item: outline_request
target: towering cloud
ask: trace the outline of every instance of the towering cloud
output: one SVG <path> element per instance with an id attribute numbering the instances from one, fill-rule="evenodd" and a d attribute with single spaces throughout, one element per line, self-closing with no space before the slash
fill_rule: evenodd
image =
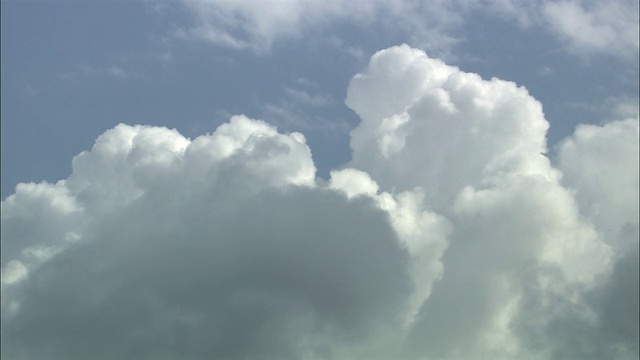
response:
<path id="1" fill-rule="evenodd" d="M 554 315 L 568 309 L 577 313 L 567 318 L 565 323 L 579 319 L 597 328 L 598 316 L 583 297 L 611 273 L 616 251 L 608 245 L 607 234 L 583 218 L 572 191 L 562 186 L 560 171 L 552 166 L 546 155 L 545 137 L 548 126 L 539 103 L 523 88 L 497 78 L 487 81 L 428 57 L 421 51 L 402 46 L 380 51 L 373 56 L 367 70 L 353 78 L 346 102 L 363 120 L 352 132 L 353 166 L 369 173 L 383 190 L 424 189 L 426 205 L 447 217 L 453 226 L 449 247 L 443 257 L 444 275 L 423 307 L 412 333 L 412 340 L 419 354 L 428 354 L 438 358 L 513 358 L 529 351 L 544 358 L 569 353 L 581 357 L 594 355 L 593 349 L 540 349 L 534 347 L 520 335 L 540 326 L 546 328 L 563 321 Z M 637 164 L 638 129 L 638 120 L 634 119 L 605 126 L 579 128 L 574 139 L 567 140 L 561 150 L 562 167 L 573 170 L 566 180 L 573 182 L 585 175 L 589 194 L 580 199 L 609 207 L 608 211 L 626 211 L 617 228 L 625 222 L 627 231 L 633 230 L 632 219 L 637 219 Z M 610 179 L 618 179 L 623 187 L 607 185 L 607 178 L 589 177 L 589 171 L 602 171 L 602 158 L 622 158 L 613 161 Z M 591 149 L 615 141 L 619 142 L 600 156 L 590 156 Z M 618 345 L 602 344 L 598 354 L 611 354 Z M 567 337 L 560 347 L 579 341 Z M 580 318 L 592 316 L 593 324 Z M 630 341 L 624 348 L 634 349 Z"/>
<path id="2" fill-rule="evenodd" d="M 541 105 L 524 88 L 500 79 L 485 80 L 404 45 L 376 52 L 366 69 L 351 80 L 346 102 L 362 119 L 351 135 L 352 161 L 325 180 L 316 178 L 311 152 L 302 133 L 283 134 L 262 121 L 238 115 L 212 133 L 189 140 L 176 131 L 157 127 L 120 125 L 98 137 L 92 150 L 74 157 L 72 175 L 58 183 L 22 184 L 2 204 L 2 355 L 7 358 L 325 358 L 494 359 L 637 358 L 638 118 L 579 128 L 558 147 L 557 166 L 545 155 L 547 127 Z"/>

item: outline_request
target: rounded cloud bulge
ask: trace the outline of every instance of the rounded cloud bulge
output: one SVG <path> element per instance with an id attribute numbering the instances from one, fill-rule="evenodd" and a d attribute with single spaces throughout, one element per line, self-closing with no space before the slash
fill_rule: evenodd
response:
<path id="1" fill-rule="evenodd" d="M 546 133 L 549 126 L 539 102 L 523 87 L 497 78 L 487 80 L 428 56 L 425 52 L 403 45 L 376 52 L 365 69 L 351 79 L 345 102 L 362 120 L 351 132 L 352 160 L 325 179 L 317 178 L 312 152 L 301 133 L 282 133 L 266 122 L 238 115 L 209 134 L 190 139 L 173 130 L 155 126 L 121 124 L 99 136 L 92 149 L 74 157 L 70 177 L 55 183 L 22 183 L 2 204 L 2 358 L 93 359 L 211 359 L 492 359 L 637 358 L 637 320 L 628 320 L 624 315 L 637 310 L 637 275 L 637 257 L 628 254 L 637 247 L 637 196 L 638 118 L 580 127 L 557 148 L 557 161 L 547 157 Z"/>
<path id="2" fill-rule="evenodd" d="M 417 252 L 394 226 L 392 216 L 427 216 L 418 208 L 389 194 L 377 194 L 376 189 L 356 198 L 339 182 L 329 187 L 316 184 L 314 164 L 302 133 L 282 134 L 263 121 L 236 116 L 212 133 L 190 140 L 175 131 L 160 127 L 119 125 L 100 136 L 92 149 L 73 158 L 73 174 L 57 183 L 22 184 L 2 204 L 2 304 L 3 358 L 85 359 L 90 358 L 317 358 L 366 357 L 399 343 L 388 335 L 401 332 L 427 291 L 423 285 L 417 295 Z M 444 220 L 434 217 L 430 223 L 441 227 Z M 425 270 L 437 274 L 437 268 Z"/>
<path id="3" fill-rule="evenodd" d="M 452 229 L 441 258 L 442 278 L 434 283 L 413 324 L 405 350 L 408 358 L 462 359 L 636 358 L 638 348 L 631 336 L 610 341 L 608 316 L 594 301 L 602 296 L 606 284 L 617 279 L 620 267 L 638 260 L 624 255 L 637 241 L 637 202 L 638 118 L 610 123 L 604 126 L 582 126 L 559 150 L 559 166 L 554 165 L 546 155 L 546 133 L 549 126 L 540 104 L 524 87 L 496 78 L 486 80 L 430 57 L 422 51 L 403 45 L 379 51 L 373 55 L 367 67 L 352 79 L 348 89 L 346 103 L 362 120 L 351 132 L 352 159 L 349 166 L 368 174 L 383 192 L 421 191 L 424 207 L 446 219 Z M 638 298 L 630 282 L 627 290 L 617 289 L 621 305 Z M 560 338 L 549 334 L 564 328 L 570 335 Z M 634 310 L 620 306 L 616 314 Z M 574 331 L 575 326 L 590 329 L 581 333 Z M 625 237 L 625 246 L 618 246 L 620 235 Z M 588 176 L 604 170 L 607 175 Z"/>
<path id="4" fill-rule="evenodd" d="M 496 78 L 485 80 L 475 73 L 467 73 L 428 56 L 423 51 L 403 45 L 380 51 L 373 55 L 367 68 L 352 79 L 348 89 L 346 104 L 360 116 L 362 122 L 351 132 L 352 164 L 368 172 L 385 188 L 409 189 L 419 185 L 425 189 L 430 203 L 439 204 L 456 195 L 464 186 L 488 181 L 494 175 L 510 173 L 531 174 L 552 178 L 557 176 L 542 153 L 546 151 L 546 132 L 549 126 L 543 114 L 541 104 L 530 95 L 524 87 Z"/>

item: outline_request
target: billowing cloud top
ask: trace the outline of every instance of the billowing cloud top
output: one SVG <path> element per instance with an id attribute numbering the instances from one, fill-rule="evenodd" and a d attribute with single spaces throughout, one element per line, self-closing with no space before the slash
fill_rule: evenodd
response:
<path id="1" fill-rule="evenodd" d="M 72 175 L 56 183 L 22 184 L 2 204 L 2 358 L 93 359 L 257 358 L 558 359 L 638 358 L 638 290 L 638 118 L 581 127 L 559 147 L 555 166 L 545 154 L 547 124 L 540 104 L 524 88 L 500 79 L 485 80 L 404 45 L 380 51 L 350 83 L 346 102 L 362 119 L 351 134 L 352 160 L 342 169 L 332 171 L 329 180 L 317 179 L 311 152 L 302 133 L 284 134 L 263 121 L 236 116 L 213 132 L 190 140 L 174 130 L 156 127 L 119 125 L 100 136 L 91 150 L 74 157 Z"/>

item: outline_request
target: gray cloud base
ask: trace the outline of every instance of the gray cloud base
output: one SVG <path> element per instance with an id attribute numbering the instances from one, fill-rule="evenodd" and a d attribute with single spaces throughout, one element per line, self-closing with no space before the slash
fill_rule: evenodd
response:
<path id="1" fill-rule="evenodd" d="M 3 334 L 6 354 L 11 358 L 23 353 L 36 358 L 244 358 L 248 357 L 297 358 L 302 350 L 320 355 L 343 342 L 356 343 L 363 340 L 377 326 L 398 323 L 411 287 L 408 271 L 408 254 L 401 248 L 383 214 L 365 202 L 349 202 L 341 195 L 306 189 L 266 191 L 227 210 L 216 208 L 208 203 L 190 204 L 189 210 L 176 212 L 176 206 L 159 209 L 144 201 L 103 220 L 87 243 L 70 249 L 41 267 L 14 295 L 22 299 L 19 317 L 7 320 Z"/>

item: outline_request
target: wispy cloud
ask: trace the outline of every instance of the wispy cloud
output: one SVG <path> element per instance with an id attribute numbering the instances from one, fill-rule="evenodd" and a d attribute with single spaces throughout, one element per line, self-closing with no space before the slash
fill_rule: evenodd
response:
<path id="1" fill-rule="evenodd" d="M 456 6 L 444 1 L 433 1 L 427 4 L 416 1 L 333 1 L 329 3 L 322 1 L 303 1 L 299 0 L 283 2 L 275 1 L 220 1 L 214 2 L 185 0 L 184 5 L 193 14 L 194 24 L 176 29 L 176 36 L 183 38 L 192 38 L 205 40 L 219 45 L 237 49 L 250 49 L 258 53 L 268 53 L 273 45 L 279 41 L 295 40 L 313 29 L 324 29 L 339 21 L 353 22 L 365 26 L 374 24 L 389 30 L 406 32 L 417 43 L 426 47 L 442 50 L 456 40 L 443 30 L 453 24 L 461 22 L 460 16 L 453 10 Z M 340 45 L 349 53 L 358 55 L 357 47 Z"/>
<path id="2" fill-rule="evenodd" d="M 106 69 L 106 73 L 115 77 L 123 78 L 127 78 L 131 75 L 125 71 L 121 68 L 117 66 L 112 66 Z"/>
<path id="3" fill-rule="evenodd" d="M 134 74 L 117 65 L 113 65 L 104 67 L 94 66 L 86 64 L 82 64 L 73 70 L 60 72 L 57 74 L 59 78 L 69 80 L 76 80 L 85 77 L 110 77 L 124 79 L 134 76 Z"/>
<path id="4" fill-rule="evenodd" d="M 638 2 L 631 0 L 618 0 L 608 2 L 566 1 L 550 2 L 544 3 L 542 11 L 551 28 L 564 40 L 568 43 L 570 50 L 581 53 L 609 53 L 631 58 L 637 56 L 639 44 L 638 39 Z"/>
<path id="5" fill-rule="evenodd" d="M 319 130 L 325 132 L 332 132 L 336 131 L 346 133 L 349 129 L 349 125 L 342 119 L 323 114 L 323 110 L 329 109 L 337 102 L 328 94 L 320 92 L 316 84 L 308 79 L 304 78 L 298 78 L 295 83 L 282 88 L 282 96 L 279 101 L 275 102 L 258 103 L 257 105 L 263 109 L 262 117 L 271 121 L 286 129 L 305 130 Z"/>
<path id="6" fill-rule="evenodd" d="M 193 16 L 193 24 L 175 30 L 178 37 L 201 39 L 223 46 L 238 49 L 250 49 L 258 53 L 268 53 L 275 42 L 300 39 L 304 34 L 313 30 L 322 31 L 339 22 L 347 22 L 369 27 L 373 30 L 402 33 L 407 42 L 442 56 L 451 57 L 451 49 L 465 38 L 464 27 L 467 20 L 479 14 L 489 15 L 502 20 L 515 21 L 518 25 L 531 31 L 545 31 L 549 29 L 566 45 L 567 51 L 578 55 L 609 54 L 624 58 L 631 58 L 638 53 L 638 3 L 632 0 L 619 0 L 607 2 L 577 1 L 537 1 L 525 2 L 506 0 L 494 0 L 485 2 L 463 1 L 333 1 L 329 4 L 319 1 L 218 1 L 214 2 L 186 0 L 182 2 Z M 357 55 L 357 49 L 351 46 L 345 46 L 345 51 Z"/>

